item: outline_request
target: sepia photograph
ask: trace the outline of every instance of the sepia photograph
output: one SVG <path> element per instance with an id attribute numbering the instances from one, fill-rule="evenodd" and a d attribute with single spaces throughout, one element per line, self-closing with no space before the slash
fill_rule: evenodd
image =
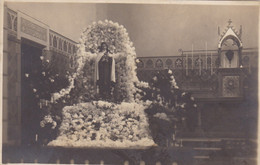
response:
<path id="1" fill-rule="evenodd" d="M 258 68 L 260 7 L 258 2 L 228 2 L 155 1 L 151 3 L 144 1 L 101 2 L 87 1 L 10 1 L 2 1 L 1 57 L 2 85 L 2 140 L 1 144 L 2 164 L 61 164 L 110 165 L 257 165 L 258 119 Z"/>

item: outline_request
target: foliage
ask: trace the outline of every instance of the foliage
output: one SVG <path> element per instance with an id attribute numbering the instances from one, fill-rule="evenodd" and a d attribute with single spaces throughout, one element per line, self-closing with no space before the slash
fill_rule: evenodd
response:
<path id="1" fill-rule="evenodd" d="M 140 98 L 144 101 L 150 100 L 154 102 L 144 111 L 147 113 L 149 119 L 150 129 L 152 131 L 152 135 L 156 143 L 163 146 L 168 145 L 167 142 L 172 141 L 172 137 L 176 134 L 176 128 L 183 126 L 185 123 L 190 131 L 194 130 L 196 123 L 196 119 L 195 121 L 197 110 L 197 106 L 194 99 L 190 94 L 192 93 L 182 92 L 177 85 L 171 70 L 167 69 L 166 70 L 158 71 L 156 75 L 149 81 L 149 86 L 143 87 L 138 86 L 139 89 L 136 95 L 142 96 Z"/>

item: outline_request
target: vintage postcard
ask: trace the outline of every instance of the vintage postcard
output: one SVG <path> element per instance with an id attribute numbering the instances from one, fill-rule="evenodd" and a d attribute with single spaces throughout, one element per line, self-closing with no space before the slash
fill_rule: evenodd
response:
<path id="1" fill-rule="evenodd" d="M 2 1 L 1 59 L 2 97 L 2 160 L 3 164 L 31 163 L 48 164 L 82 164 L 159 165 L 257 165 L 258 99 L 259 31 L 259 2 L 167 1 L 33 1 Z"/>

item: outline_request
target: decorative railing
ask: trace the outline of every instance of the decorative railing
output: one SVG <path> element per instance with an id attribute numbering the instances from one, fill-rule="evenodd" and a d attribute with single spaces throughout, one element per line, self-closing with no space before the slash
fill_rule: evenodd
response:
<path id="1" fill-rule="evenodd" d="M 49 36 L 49 43 L 50 49 L 55 51 L 60 52 L 66 55 L 74 55 L 76 52 L 76 44 L 78 44 L 74 41 L 65 37 L 58 33 L 51 30 L 50 29 Z"/>
<path id="2" fill-rule="evenodd" d="M 177 83 L 180 88 L 193 92 L 197 97 L 202 98 L 215 98 L 225 96 L 225 84 L 223 84 L 225 79 L 226 78 L 224 74 L 218 74 L 224 72 L 233 78 L 241 75 L 241 84 L 235 89 L 239 92 L 243 91 L 242 90 L 243 82 L 242 84 L 243 75 L 250 73 L 254 70 L 254 75 L 256 69 L 258 66 L 258 53 L 257 49 L 253 48 L 243 49 L 241 57 L 242 61 L 241 62 L 242 64 L 236 68 L 221 68 L 220 63 L 220 59 L 217 50 L 206 51 L 202 50 L 198 51 L 183 51 L 181 55 L 177 56 L 151 57 L 139 57 L 137 61 L 137 75 L 140 80 L 149 82 L 154 75 L 161 71 L 165 69 L 171 69 Z M 243 95 L 240 92 L 239 96 Z"/>
<path id="3" fill-rule="evenodd" d="M 207 51 L 201 50 L 199 51 L 193 51 L 195 52 L 187 51 L 183 51 L 181 56 L 172 56 L 166 57 L 168 56 L 154 57 L 139 57 L 138 59 L 137 66 L 138 70 L 154 70 L 173 69 L 184 70 L 186 75 L 188 75 L 190 70 L 198 70 L 200 75 L 201 75 L 203 70 L 209 70 L 212 74 L 217 67 L 218 69 L 220 65 L 220 61 L 217 50 L 211 50 Z M 242 53 L 242 61 L 243 67 L 257 67 L 256 58 L 257 60 L 257 55 L 258 53 L 256 49 L 245 49 Z"/>

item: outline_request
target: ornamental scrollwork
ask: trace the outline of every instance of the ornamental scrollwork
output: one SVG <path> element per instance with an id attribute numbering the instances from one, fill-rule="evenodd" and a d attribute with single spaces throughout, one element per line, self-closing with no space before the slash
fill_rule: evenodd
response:
<path id="1" fill-rule="evenodd" d="M 21 32 L 25 33 L 26 34 L 30 35 L 43 41 L 47 41 L 47 29 L 44 28 L 24 18 L 21 18 Z"/>
<path id="2" fill-rule="evenodd" d="M 146 68 L 153 68 L 153 62 L 150 58 L 146 63 Z"/>
<path id="3" fill-rule="evenodd" d="M 240 93 L 239 86 L 239 76 L 224 76 L 223 79 L 223 87 L 222 92 L 223 90 L 223 96 L 226 97 L 238 97 Z"/>
<path id="4" fill-rule="evenodd" d="M 173 63 L 171 59 L 167 59 L 166 62 L 165 62 L 168 67 L 172 66 L 172 62 Z"/>
<path id="5" fill-rule="evenodd" d="M 195 67 L 202 67 L 203 63 L 202 59 L 201 58 L 197 58 L 195 61 Z"/>
<path id="6" fill-rule="evenodd" d="M 176 58 L 175 64 L 176 68 L 182 68 L 183 64 L 183 63 L 182 59 L 178 58 L 177 60 Z"/>
<path id="7" fill-rule="evenodd" d="M 163 61 L 160 59 L 159 58 L 156 62 L 156 68 L 163 68 Z"/>
<path id="8" fill-rule="evenodd" d="M 17 31 L 17 13 L 9 9 L 8 8 L 7 17 L 7 26 L 10 30 L 18 32 Z"/>

